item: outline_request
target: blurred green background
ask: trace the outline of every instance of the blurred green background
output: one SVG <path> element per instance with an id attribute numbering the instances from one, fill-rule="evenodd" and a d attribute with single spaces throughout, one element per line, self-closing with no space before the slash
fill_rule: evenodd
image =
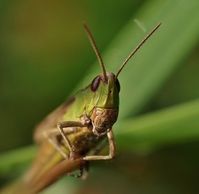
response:
<path id="1" fill-rule="evenodd" d="M 71 193 L 102 194 L 106 193 L 167 194 L 191 194 L 199 193 L 197 182 L 199 171 L 198 163 L 199 137 L 199 53 L 199 4 L 198 0 L 167 0 L 163 1 L 155 0 L 96 1 L 90 0 L 83 1 L 51 0 L 26 0 L 12 1 L 0 0 L 0 6 L 0 147 L 0 151 L 5 155 L 12 149 L 17 150 L 33 143 L 32 136 L 35 125 L 46 115 L 60 104 L 77 89 L 88 83 L 100 69 L 96 62 L 96 58 L 91 49 L 82 27 L 82 21 L 87 21 L 95 37 L 109 71 L 116 72 L 120 64 L 128 54 L 145 35 L 151 29 L 159 22 L 162 22 L 162 26 L 129 63 L 121 74 L 120 78 L 121 90 L 120 116 L 116 126 L 116 134 L 118 153 L 116 160 L 109 162 L 95 162 L 88 179 L 83 182 L 66 177 L 42 193 Z M 20 163 L 12 175 L 0 172 L 1 185 L 12 177 L 16 177 L 21 168 Z"/>

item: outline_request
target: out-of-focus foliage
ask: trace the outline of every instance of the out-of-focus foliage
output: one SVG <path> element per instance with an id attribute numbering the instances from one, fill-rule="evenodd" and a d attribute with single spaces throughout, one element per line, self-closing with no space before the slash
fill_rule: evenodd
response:
<path id="1" fill-rule="evenodd" d="M 109 162 L 96 162 L 96 168 L 92 168 L 89 179 L 84 182 L 67 177 L 57 183 L 43 193 L 87 193 L 115 193 L 192 194 L 198 193 L 197 182 L 198 169 L 199 129 L 199 107 L 198 102 L 199 92 L 198 88 L 199 76 L 198 36 L 199 32 L 199 0 L 179 0 L 175 1 L 169 0 L 161 1 L 157 0 L 95 1 L 91 0 L 81 1 L 57 0 L 59 1 L 29 0 L 11 1 L 1 0 L 0 5 L 0 53 L 1 57 L 0 62 L 0 150 L 4 152 L 0 165 L 0 179 L 3 183 L 13 176 L 5 174 L 13 171 L 13 165 L 17 172 L 21 171 L 22 164 L 32 158 L 34 152 L 30 149 L 27 155 L 23 156 L 28 150 L 17 151 L 17 147 L 30 144 L 34 127 L 41 119 L 79 87 L 89 83 L 93 76 L 100 71 L 93 53 L 82 29 L 82 21 L 86 20 L 90 25 L 100 49 L 102 51 L 108 71 L 116 71 L 123 60 L 148 31 L 159 22 L 162 22 L 162 26 L 129 63 L 119 77 L 121 85 L 120 119 L 116 125 L 116 136 L 119 153 L 115 161 Z M 4 151 L 10 148 L 15 148 L 16 152 L 8 154 Z M 186 103 L 179 106 L 175 104 Z"/>

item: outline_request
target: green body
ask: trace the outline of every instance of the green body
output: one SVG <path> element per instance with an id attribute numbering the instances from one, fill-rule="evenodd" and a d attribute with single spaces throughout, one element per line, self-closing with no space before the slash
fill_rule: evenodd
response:
<path id="1" fill-rule="evenodd" d="M 73 147 L 73 150 L 79 158 L 85 160 L 86 156 L 94 149 L 103 138 L 107 136 L 109 140 L 109 155 L 113 156 L 114 148 L 113 135 L 111 130 L 113 125 L 117 120 L 119 107 L 119 93 L 120 89 L 119 82 L 117 78 L 120 73 L 129 60 L 139 49 L 150 36 L 159 28 L 160 24 L 159 24 L 142 40 L 138 46 L 134 49 L 123 63 L 116 74 L 106 72 L 104 64 L 92 35 L 86 24 L 84 24 L 84 28 L 87 33 L 88 37 L 95 52 L 102 69 L 102 74 L 98 75 L 86 88 L 77 92 L 75 96 L 70 99 L 59 107 L 48 116 L 36 128 L 34 136 L 35 141 L 40 145 L 39 148 L 38 154 L 30 169 L 23 178 L 23 179 L 12 186 L 5 189 L 1 193 L 8 194 L 24 194 L 37 193 L 42 189 L 52 182 L 44 182 L 50 178 L 49 173 L 54 172 L 53 169 L 58 166 L 62 160 L 66 160 L 52 145 L 49 140 L 49 137 L 45 136 L 44 134 L 51 131 L 60 132 L 58 129 L 58 123 L 70 122 L 77 123 L 81 123 L 82 127 L 78 126 L 78 127 L 71 126 L 71 133 L 65 134 Z M 59 145 L 59 146 L 64 153 L 69 156 L 70 152 L 68 147 L 63 142 L 63 135 L 57 133 L 54 137 Z M 81 167 L 71 159 L 67 161 L 73 162 L 73 169 Z M 57 180 L 57 175 L 50 174 Z M 102 160 L 108 157 L 101 156 Z M 93 159 L 97 159 L 96 155 Z M 112 159 L 109 156 L 108 159 Z"/>
<path id="2" fill-rule="evenodd" d="M 116 122 L 118 114 L 119 100 L 119 83 L 114 74 L 112 73 L 107 73 L 108 81 L 103 81 L 102 75 L 97 76 L 86 88 L 79 91 L 72 97 L 67 101 L 59 107 L 43 120 L 37 127 L 35 131 L 35 139 L 38 143 L 42 143 L 44 139 L 42 135 L 44 131 L 53 129 L 57 127 L 57 123 L 68 121 L 81 121 L 85 115 L 94 122 L 93 114 L 95 109 L 99 108 L 103 110 L 109 110 L 114 112 L 113 117 L 105 114 L 101 116 L 100 115 L 100 119 L 104 119 L 101 123 L 97 123 L 102 125 L 107 124 L 104 130 L 107 130 L 107 126 L 109 128 Z M 76 141 L 75 145 L 72 143 L 77 150 L 82 150 L 82 151 L 91 149 L 93 147 L 92 143 L 96 143 L 99 138 L 94 135 L 91 130 L 84 127 L 84 130 L 80 129 L 75 133 L 70 134 L 69 136 L 72 140 L 70 141 Z M 88 134 L 94 138 L 90 137 L 91 141 L 87 139 Z M 83 147 L 81 140 L 86 143 Z"/>
<path id="3" fill-rule="evenodd" d="M 114 74 L 112 73 L 107 73 L 108 80 L 104 81 L 102 75 L 97 76 L 86 88 L 79 91 L 72 97 L 47 116 L 36 128 L 34 136 L 36 142 L 40 145 L 38 154 L 32 166 L 26 175 L 24 179 L 26 183 L 32 187 L 36 188 L 38 184 L 43 181 L 43 177 L 48 176 L 48 172 L 64 159 L 56 149 L 44 138 L 43 133 L 48 130 L 55 129 L 57 128 L 57 123 L 65 121 L 81 121 L 82 116 L 86 115 L 92 120 L 96 119 L 95 115 L 93 115 L 97 107 L 102 110 L 106 110 L 113 111 L 113 114 L 109 115 L 104 114 L 99 116 L 101 122 L 97 121 L 97 124 L 103 126 L 106 130 L 110 127 L 116 122 L 118 114 L 119 100 L 119 83 Z M 81 157 L 86 155 L 99 144 L 98 143 L 106 137 L 106 134 L 99 136 L 95 135 L 90 128 L 86 127 L 77 127 L 74 133 L 68 134 L 68 137 L 76 153 Z M 69 156 L 69 150 L 62 142 L 60 136 L 55 137 L 60 141 L 60 145 L 65 153 Z M 77 170 L 79 167 L 77 165 Z"/>

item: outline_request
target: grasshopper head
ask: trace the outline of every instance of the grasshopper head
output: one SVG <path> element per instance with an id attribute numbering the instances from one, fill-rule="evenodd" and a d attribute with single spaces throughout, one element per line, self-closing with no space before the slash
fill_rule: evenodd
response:
<path id="1" fill-rule="evenodd" d="M 91 116 L 92 123 L 93 127 L 93 132 L 97 135 L 101 135 L 105 134 L 109 130 L 110 130 L 113 125 L 116 121 L 118 116 L 119 100 L 120 85 L 118 80 L 114 74 L 112 73 L 106 73 L 106 80 L 102 74 L 95 77 L 91 84 L 91 89 L 95 96 L 95 99 L 97 99 L 96 104 L 92 111 Z"/>

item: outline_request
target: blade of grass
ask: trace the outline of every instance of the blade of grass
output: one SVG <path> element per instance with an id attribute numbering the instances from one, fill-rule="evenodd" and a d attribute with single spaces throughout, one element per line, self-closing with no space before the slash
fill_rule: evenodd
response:
<path id="1" fill-rule="evenodd" d="M 141 21 L 148 32 L 156 24 L 161 21 L 162 25 L 159 31 L 144 45 L 135 58 L 131 60 L 119 77 L 121 84 L 121 94 L 120 119 L 130 115 L 134 115 L 142 110 L 142 109 L 158 91 L 164 83 L 182 63 L 179 63 L 186 58 L 198 42 L 199 26 L 198 17 L 199 19 L 199 4 L 198 0 L 193 0 L 189 1 L 183 0 L 173 2 L 172 0 L 160 1 L 155 0 L 151 1 L 148 1 L 137 14 L 136 19 Z M 132 21 L 136 18 L 134 16 L 113 41 L 105 53 L 104 60 L 108 70 L 115 72 L 121 63 L 127 55 L 144 36 L 142 30 Z M 100 71 L 99 67 L 96 63 L 90 72 L 83 82 L 83 85 L 90 82 L 90 78 L 95 76 Z"/>
<path id="2" fill-rule="evenodd" d="M 152 150 L 158 147 L 159 148 L 167 145 L 187 142 L 199 139 L 199 100 L 193 101 L 176 106 L 138 117 L 137 118 L 129 119 L 124 120 L 116 124 L 115 129 L 116 138 L 117 146 L 120 151 L 145 151 Z M 21 149 L 0 156 L 0 174 L 4 173 L 8 173 L 13 170 L 12 166 L 21 165 L 30 161 L 33 157 L 35 153 L 35 147 L 29 147 L 19 150 Z"/>
<path id="3" fill-rule="evenodd" d="M 19 148 L 18 149 L 3 153 L 0 154 L 0 176 L 1 176 L 5 175 L 14 170 L 19 166 L 17 165 L 24 165 L 31 162 L 31 161 L 34 157 L 36 153 L 36 147 L 34 146 L 27 146 L 29 147 Z"/>
<path id="4" fill-rule="evenodd" d="M 187 142 L 199 140 L 199 100 L 195 100 L 184 104 L 165 109 L 152 113 L 141 116 L 134 119 L 129 119 L 124 121 L 117 124 L 116 129 L 116 134 L 118 146 L 120 150 L 130 151 L 141 150 L 152 150 L 166 145 L 182 143 Z"/>

